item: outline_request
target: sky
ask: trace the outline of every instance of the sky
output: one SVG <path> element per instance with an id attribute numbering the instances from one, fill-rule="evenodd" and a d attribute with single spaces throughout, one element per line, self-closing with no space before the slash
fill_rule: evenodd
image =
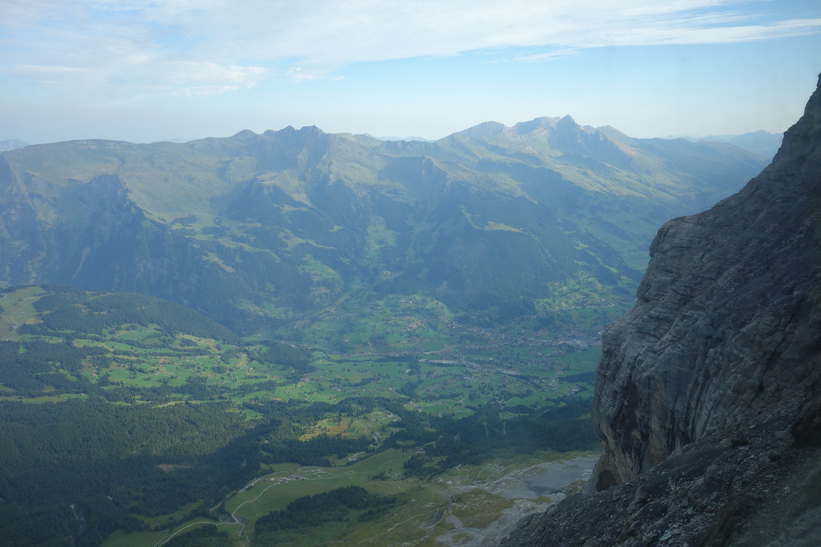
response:
<path id="1" fill-rule="evenodd" d="M 367 133 L 375 136 L 439 138 L 489 120 L 509 125 L 543 116 L 572 116 L 578 123 L 596 127 L 610 125 L 634 137 L 730 135 L 760 130 L 783 132 L 799 118 L 821 72 L 821 1 L 809 0 L 425 0 L 0 0 L 0 140 L 19 139 L 31 144 L 93 138 L 145 142 L 230 136 L 246 128 L 258 132 L 313 125 L 332 133 Z"/>

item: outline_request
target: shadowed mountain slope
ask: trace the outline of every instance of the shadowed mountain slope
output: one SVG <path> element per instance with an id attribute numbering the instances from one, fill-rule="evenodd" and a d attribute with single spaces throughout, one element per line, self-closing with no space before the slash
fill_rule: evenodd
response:
<path id="1" fill-rule="evenodd" d="M 554 285 L 581 278 L 589 280 L 603 297 L 621 299 L 635 288 L 655 226 L 673 216 L 693 212 L 734 191 L 763 166 L 760 157 L 722 143 L 632 139 L 612 129 L 580 126 L 569 117 L 536 119 L 510 128 L 490 122 L 435 142 L 382 142 L 366 136 L 327 134 L 315 127 L 255 133 L 246 130 L 228 138 L 211 138 L 185 143 L 134 144 L 112 141 L 76 141 L 27 147 L 0 155 L 0 285 L 55 283 L 89 289 L 139 292 L 187 304 L 244 333 L 272 327 L 333 304 L 352 291 L 367 290 L 379 294 L 423 291 L 455 307 L 467 310 L 546 297 Z"/>

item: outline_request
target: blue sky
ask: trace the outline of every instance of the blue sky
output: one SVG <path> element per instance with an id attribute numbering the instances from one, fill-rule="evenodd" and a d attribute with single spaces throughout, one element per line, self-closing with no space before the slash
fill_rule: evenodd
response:
<path id="1" fill-rule="evenodd" d="M 491 119 L 508 125 L 541 116 L 573 116 L 581 125 L 610 125 L 636 137 L 730 134 L 759 130 L 782 132 L 798 119 L 821 71 L 821 3 L 817 0 L 616 0 L 419 0 L 243 0 L 0 0 L 0 140 L 18 138 L 32 144 L 84 138 L 103 138 L 143 142 L 231 135 L 246 128 L 255 131 L 315 125 L 326 131 L 438 138 Z"/>

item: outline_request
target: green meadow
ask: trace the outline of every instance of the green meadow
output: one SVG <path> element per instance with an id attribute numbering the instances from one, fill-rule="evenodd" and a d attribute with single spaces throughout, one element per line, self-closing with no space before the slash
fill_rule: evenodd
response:
<path id="1" fill-rule="evenodd" d="M 481 318 L 455 314 L 440 302 L 420 296 L 390 296 L 366 305 L 352 297 L 305 321 L 283 325 L 271 338 L 237 338 L 200 319 L 136 296 L 119 297 L 113 310 L 98 304 L 106 296 L 61 289 L 26 287 L 0 292 L 1 328 L 9 329 L 3 357 L 25 366 L 2 369 L 0 404 L 11 405 L 16 422 L 60 420 L 62 405 L 72 404 L 69 415 L 92 412 L 105 435 L 93 438 L 94 450 L 108 452 L 107 442 L 120 447 L 118 465 L 137 465 L 145 476 L 126 479 L 110 493 L 111 507 L 90 504 L 67 488 L 65 497 L 109 524 L 105 545 L 192 545 L 201 540 L 242 545 L 255 542 L 257 519 L 281 523 L 283 544 L 434 544 L 438 540 L 457 543 L 500 518 L 515 502 L 488 487 L 482 473 L 491 461 L 501 476 L 528 465 L 595 447 L 588 411 L 599 352 L 598 340 L 589 335 L 618 312 L 613 306 L 579 307 L 552 311 L 548 317 L 522 316 L 497 329 L 484 326 Z M 292 521 L 291 505 L 309 496 L 334 496 L 348 487 L 360 488 L 375 500 L 371 506 L 339 507 L 312 516 L 314 526 Z M 26 462 L 10 459 L 9 472 L 59 475 L 73 467 L 74 480 L 84 480 L 76 464 L 63 468 L 45 452 L 36 470 L 14 469 Z M 165 426 L 130 434 L 146 411 Z M 46 431 L 27 440 L 33 450 L 43 450 L 51 441 Z M 34 406 L 43 408 L 44 417 L 29 416 Z M 61 436 L 68 446 L 84 437 Z M 521 460 L 528 454 L 541 454 L 543 459 Z"/>

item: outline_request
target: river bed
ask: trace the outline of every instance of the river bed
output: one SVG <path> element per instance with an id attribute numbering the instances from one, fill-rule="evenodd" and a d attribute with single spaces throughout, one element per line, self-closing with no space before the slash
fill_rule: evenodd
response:
<path id="1" fill-rule="evenodd" d="M 477 488 L 513 501 L 512 506 L 504 510 L 501 517 L 486 527 L 478 528 L 463 526 L 459 520 L 452 515 L 444 516 L 454 529 L 437 537 L 437 542 L 446 545 L 473 546 L 486 546 L 495 545 L 512 531 L 522 518 L 533 513 L 542 512 L 568 495 L 578 490 L 580 486 L 590 478 L 599 455 L 582 455 L 565 460 L 545 462 L 507 472 L 504 468 L 489 466 L 486 473 L 487 478 L 471 483 L 453 480 L 445 481 L 441 486 L 454 496 Z"/>

